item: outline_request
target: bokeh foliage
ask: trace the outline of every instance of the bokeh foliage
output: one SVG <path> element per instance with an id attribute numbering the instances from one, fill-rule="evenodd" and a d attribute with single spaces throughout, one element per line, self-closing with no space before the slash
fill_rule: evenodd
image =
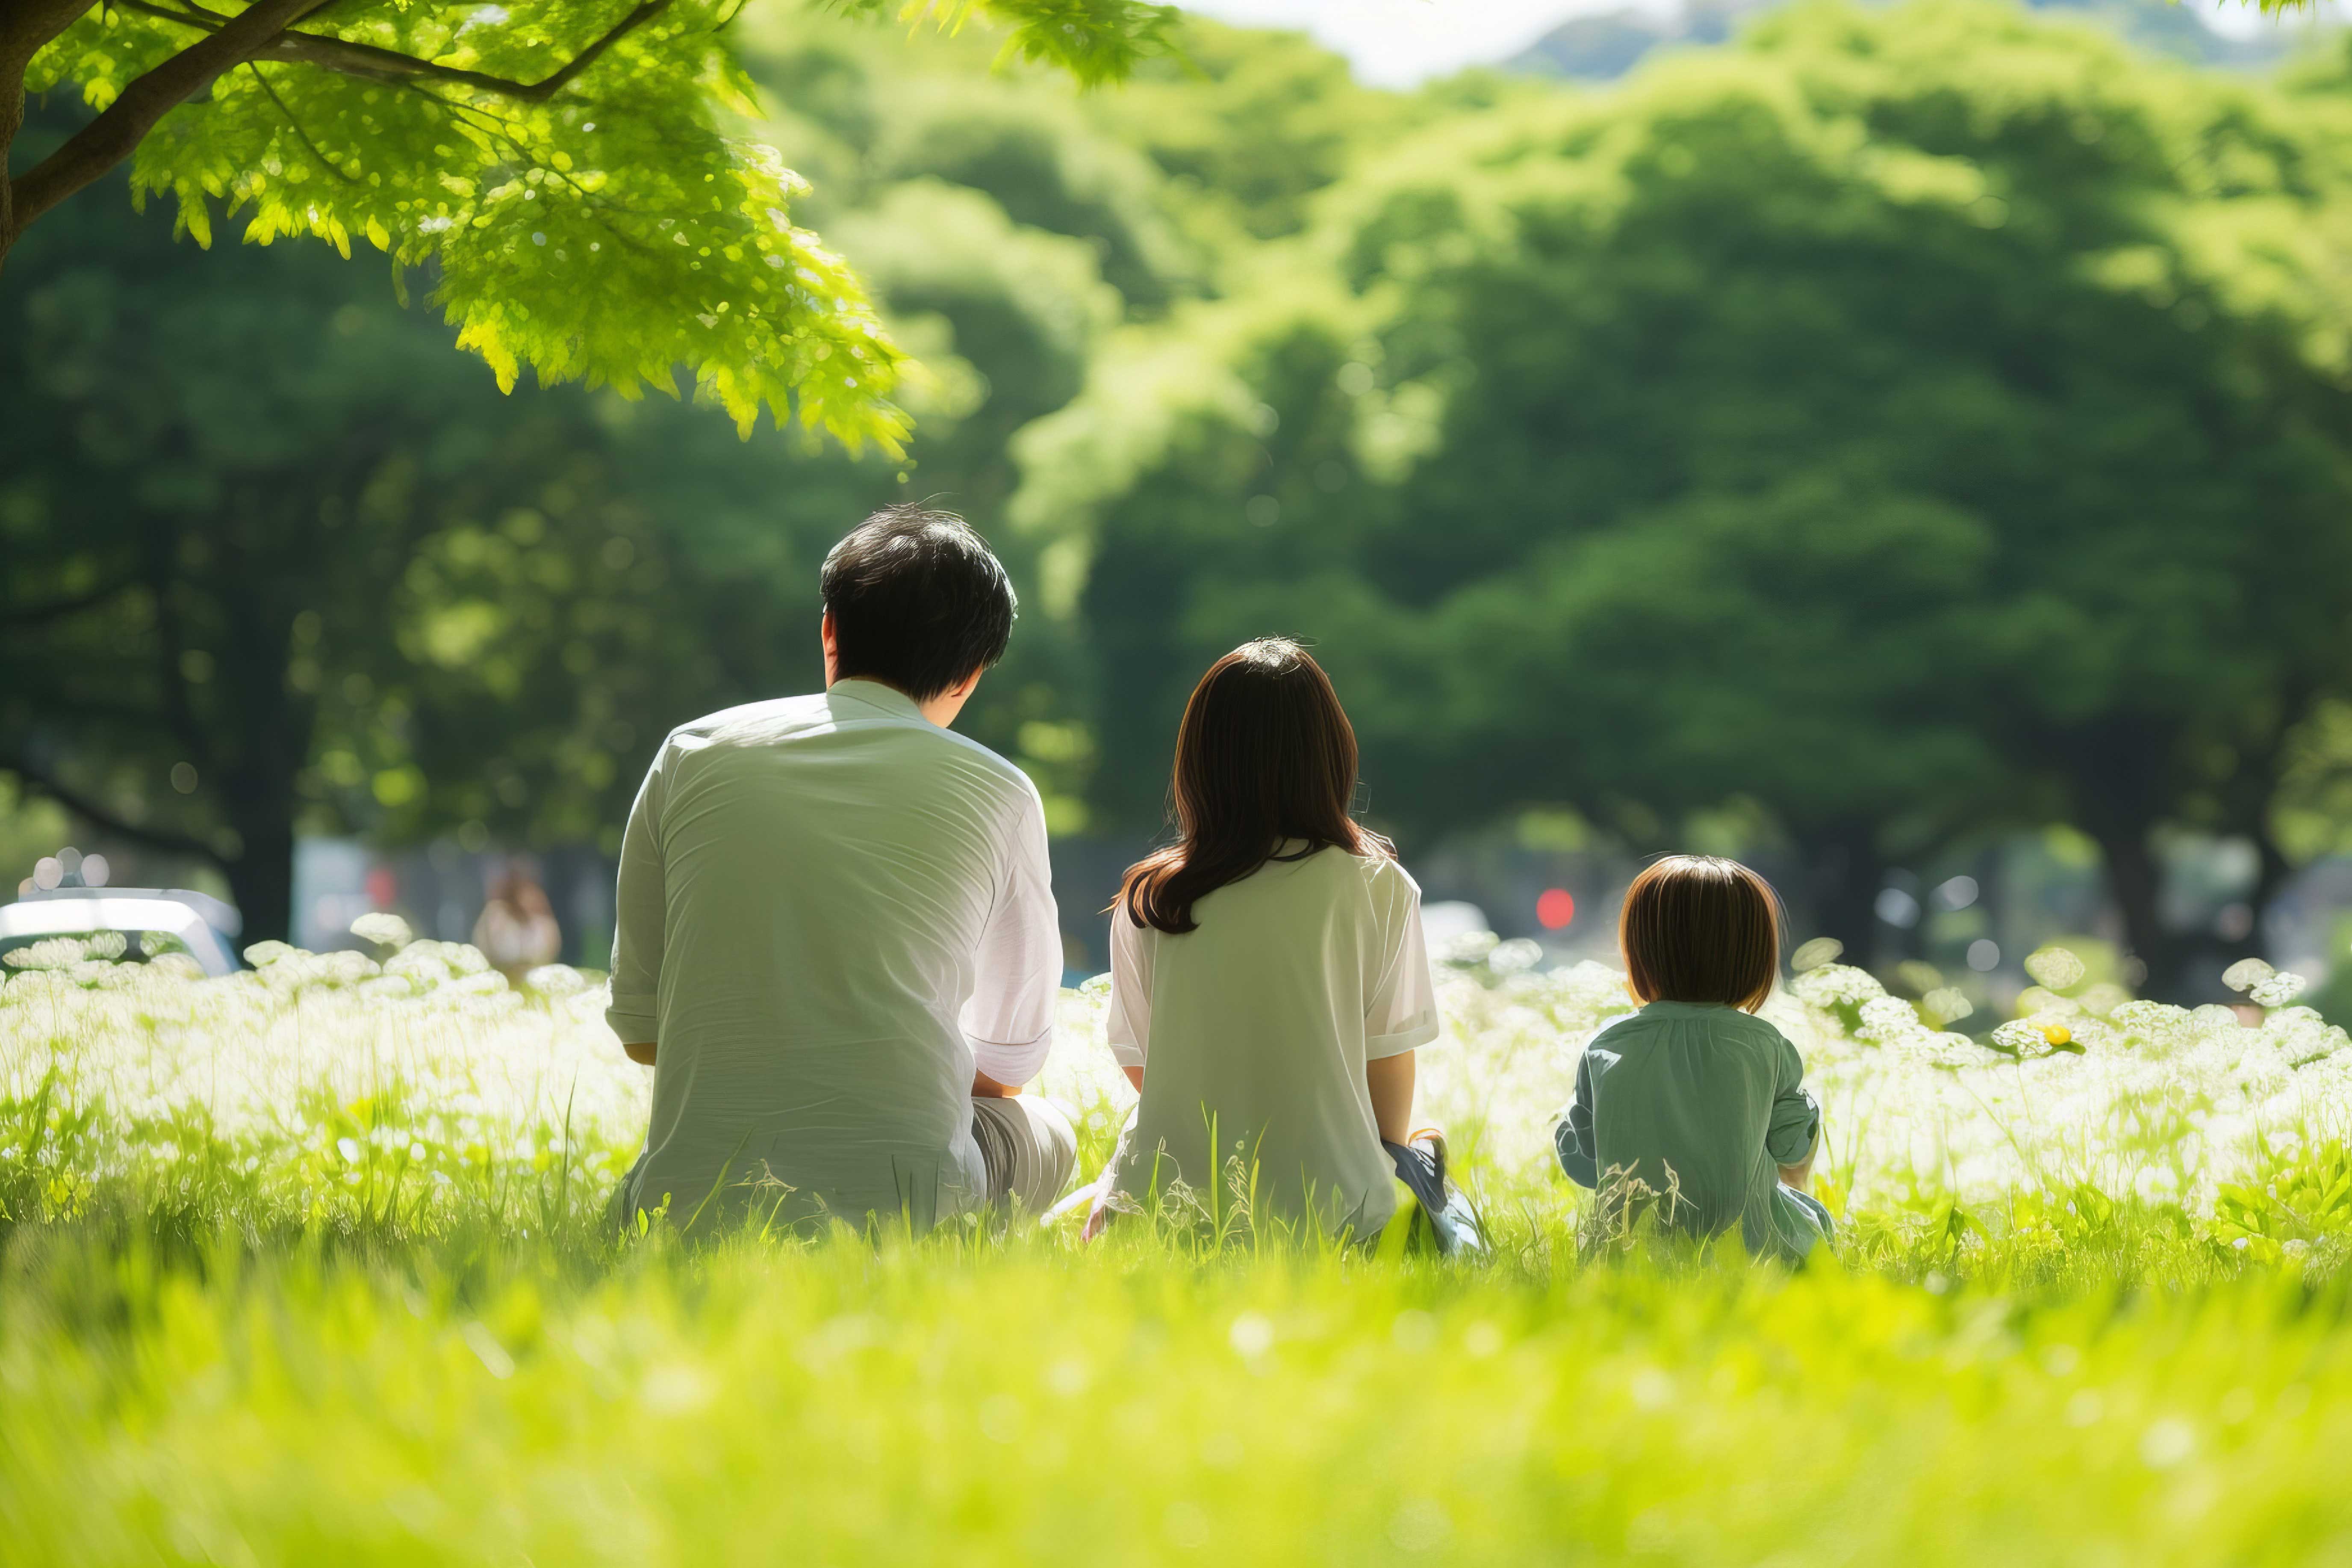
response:
<path id="1" fill-rule="evenodd" d="M 1818 925 L 1856 941 L 1885 862 L 2014 821 L 2072 820 L 2101 843 L 2139 952 L 2166 984 L 2179 958 L 2156 915 L 2155 825 L 2191 822 L 2264 846 L 2263 898 L 2285 873 L 2269 816 L 2288 741 L 2347 671 L 2347 317 L 2342 66 L 2325 61 L 2274 87 L 2138 58 L 2097 33 L 1979 5 L 1931 0 L 1884 13 L 1814 5 L 1778 12 L 1731 49 L 1661 62 L 1613 91 L 1514 100 L 1414 132 L 1339 185 L 1256 287 L 1117 344 L 1086 397 L 1023 437 L 1030 481 L 1015 513 L 1081 527 L 1096 552 L 1087 613 L 1105 652 L 1107 797 L 1150 811 L 1157 748 L 1193 670 L 1239 637 L 1276 626 L 1321 639 L 1374 758 L 1375 807 L 1410 828 L 1553 801 L 1654 847 L 1694 811 L 1746 795 L 1820 872 Z"/>
<path id="2" fill-rule="evenodd" d="M 2346 56 L 2307 58 L 2270 82 L 2147 58 L 2094 30 L 1965 0 L 1927 0 L 1885 14 L 1809 5 L 1599 91 L 1472 74 L 1409 95 L 1367 90 L 1305 39 L 1186 24 L 1117 91 L 1073 93 L 1066 71 L 1003 61 L 1002 31 L 880 28 L 761 5 L 699 45 L 757 91 L 758 118 L 704 103 L 712 136 L 773 145 L 810 185 L 790 210 L 846 258 L 894 345 L 915 433 L 900 452 L 758 437 L 660 401 L 525 391 L 492 403 L 459 372 L 418 369 L 406 426 L 355 396 L 304 416 L 416 473 L 390 558 L 306 541 L 285 562 L 389 590 L 346 612 L 322 584 L 254 624 L 326 634 L 272 655 L 319 689 L 320 729 L 285 762 L 306 825 L 404 840 L 455 830 L 518 844 L 597 836 L 615 823 L 652 738 L 685 715 L 811 680 L 812 571 L 824 544 L 877 500 L 926 495 L 968 512 L 1013 560 L 1024 613 L 1008 665 L 982 687 L 966 726 L 1039 777 L 1056 828 L 1134 841 L 1159 827 L 1174 717 L 1198 668 L 1241 637 L 1283 629 L 1317 639 L 1365 740 L 1370 815 L 1416 854 L 1452 828 L 1534 808 L 1638 850 L 1724 819 L 1811 868 L 1793 894 L 1810 928 L 1866 938 L 1882 871 L 2016 826 L 2067 821 L 2095 839 L 2157 987 L 2208 958 L 2160 919 L 2158 830 L 2185 826 L 2253 841 L 2263 897 L 2326 844 L 2347 664 Z M 169 312 L 213 313 L 212 290 L 276 290 L 252 248 L 169 263 L 123 211 L 102 193 L 46 219 L 10 261 L 8 293 L 89 336 L 113 330 L 57 289 L 102 290 L 112 250 L 156 268 L 155 318 L 123 327 L 111 368 L 26 420 L 16 494 L 102 493 L 130 472 L 212 470 L 228 460 L 164 419 L 100 462 L 76 444 L 110 401 L 181 402 L 198 429 L 209 368 L 160 363 Z M 17 699 L 9 749 L 122 817 L 210 836 L 217 824 L 160 788 L 156 755 L 106 752 L 97 708 Z M 439 341 L 424 311 L 395 316 L 378 279 L 310 251 L 320 270 L 244 342 L 260 384 L 363 349 L 326 323 L 377 320 L 387 356 Z M 20 500 L 18 612 L 105 582 Z M 12 634 L 38 693 L 127 679 L 66 668 L 108 637 L 46 619 Z M 275 489 L 360 495 L 313 440 L 287 443 Z M 553 199 L 526 177 L 490 230 Z"/>

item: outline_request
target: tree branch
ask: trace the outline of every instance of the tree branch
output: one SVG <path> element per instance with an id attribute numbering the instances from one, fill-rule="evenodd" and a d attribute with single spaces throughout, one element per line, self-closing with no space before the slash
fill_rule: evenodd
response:
<path id="1" fill-rule="evenodd" d="M 5 256 L 10 237 L 16 231 L 13 186 L 6 177 L 7 155 L 23 124 L 25 100 L 24 78 L 32 59 L 87 8 L 87 0 L 15 0 L 0 9 L 0 256 Z"/>
<path id="2" fill-rule="evenodd" d="M 422 79 L 446 81 L 530 102 L 542 102 L 571 84 L 616 42 L 667 8 L 673 0 L 644 0 L 548 78 L 529 83 L 437 63 L 374 45 L 289 29 L 252 53 L 252 59 L 308 64 L 342 74 L 391 81 Z M 184 8 L 140 0 L 118 0 L 125 8 L 193 26 L 215 30 L 227 19 L 192 5 Z"/>
<path id="3" fill-rule="evenodd" d="M 308 132 L 252 60 L 248 59 L 243 63 L 257 84 L 277 108 L 316 162 L 334 178 L 347 185 L 356 185 L 359 182 L 331 160 Z"/>
<path id="4" fill-rule="evenodd" d="M 10 184 L 10 230 L 0 237 L 1 249 L 58 203 L 89 184 L 125 159 L 170 110 L 210 86 L 219 76 L 260 50 L 290 24 L 320 6 L 321 0 L 257 0 L 247 10 L 126 85 L 115 101 L 45 160 Z"/>
<path id="5" fill-rule="evenodd" d="M 0 634 L 41 625 L 93 608 L 145 581 L 141 575 L 131 574 L 82 594 L 66 596 L 25 608 L 0 611 Z"/>
<path id="6" fill-rule="evenodd" d="M 0 753 L 0 770 L 16 774 L 28 789 L 48 797 L 94 826 L 163 852 L 197 856 L 225 868 L 226 860 L 207 843 L 190 835 L 133 823 L 13 754 Z"/>
<path id="7" fill-rule="evenodd" d="M 146 542 L 151 563 L 151 578 L 156 584 L 156 631 L 163 648 L 158 685 L 164 718 L 172 731 L 205 772 L 214 771 L 216 760 L 205 728 L 196 719 L 181 667 L 186 650 L 172 588 L 171 566 L 177 541 L 169 523 L 151 519 Z"/>

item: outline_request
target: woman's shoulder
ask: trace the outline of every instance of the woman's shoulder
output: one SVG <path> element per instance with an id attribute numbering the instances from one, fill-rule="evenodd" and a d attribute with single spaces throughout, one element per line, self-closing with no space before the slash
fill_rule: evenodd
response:
<path id="1" fill-rule="evenodd" d="M 1362 852 L 1351 852 L 1336 846 L 1328 852 L 1336 863 L 1349 867 L 1366 886 L 1390 898 L 1417 901 L 1421 896 L 1420 885 L 1393 853 L 1382 845 L 1368 843 Z"/>

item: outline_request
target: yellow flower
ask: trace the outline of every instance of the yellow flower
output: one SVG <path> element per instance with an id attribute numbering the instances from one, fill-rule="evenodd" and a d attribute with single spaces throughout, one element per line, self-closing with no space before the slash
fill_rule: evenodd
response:
<path id="1" fill-rule="evenodd" d="M 2070 1043 L 2072 1038 L 2070 1030 L 2063 1025 L 2052 1024 L 2042 1026 L 2040 1031 L 2045 1039 L 2053 1047 L 2062 1047 Z"/>

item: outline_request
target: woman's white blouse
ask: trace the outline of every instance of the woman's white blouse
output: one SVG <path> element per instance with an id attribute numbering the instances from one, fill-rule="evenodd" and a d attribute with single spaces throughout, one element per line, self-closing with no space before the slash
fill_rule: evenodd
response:
<path id="1" fill-rule="evenodd" d="M 1437 1037 L 1439 1023 L 1416 883 L 1394 859 L 1329 847 L 1297 860 L 1277 860 L 1195 902 L 1196 931 L 1177 936 L 1136 925 L 1118 910 L 1111 917 L 1108 1041 L 1118 1062 L 1146 1069 L 1138 1119 L 1118 1156 L 1113 1186 L 1139 1199 L 1179 1178 L 1197 1190 L 1223 1181 L 1234 1159 L 1255 1165 L 1258 1200 L 1286 1220 L 1370 1234 L 1393 1214 L 1393 1165 L 1381 1147 L 1364 1071 L 1369 1060 L 1410 1050 Z"/>

